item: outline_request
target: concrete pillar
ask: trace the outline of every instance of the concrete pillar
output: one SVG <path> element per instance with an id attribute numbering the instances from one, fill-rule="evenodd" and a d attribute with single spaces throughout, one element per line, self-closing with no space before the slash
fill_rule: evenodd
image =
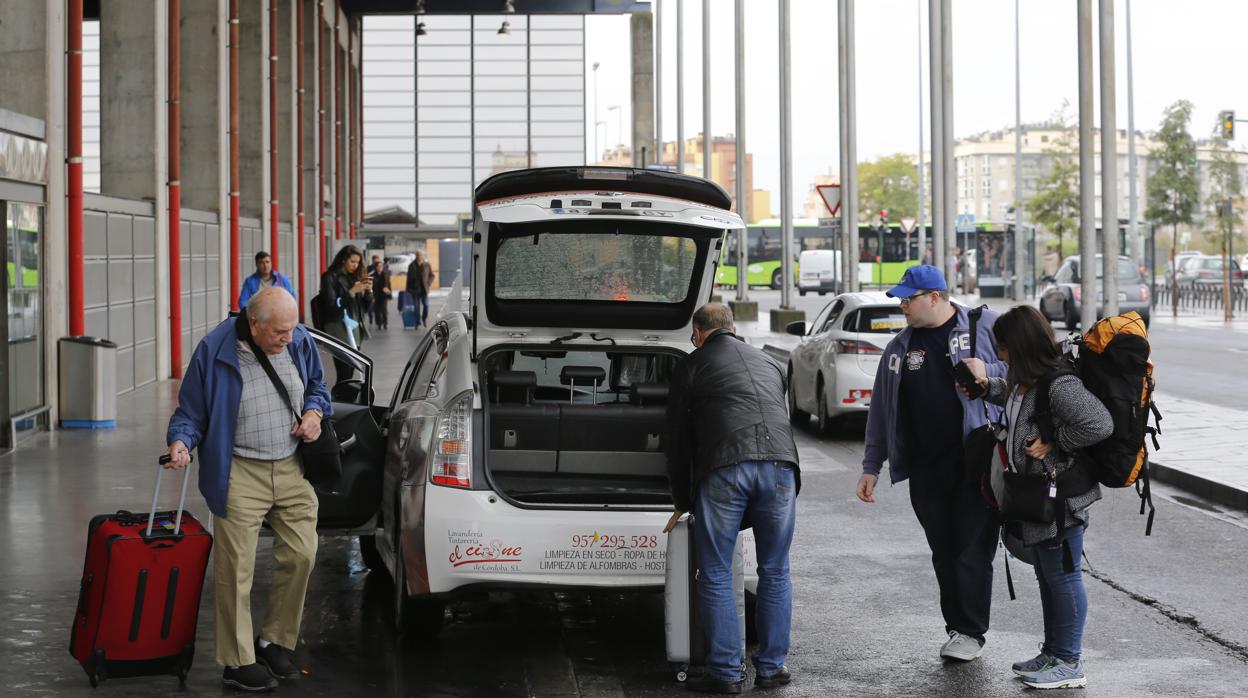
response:
<path id="1" fill-rule="evenodd" d="M 45 210 L 43 288 L 44 353 L 43 364 L 45 368 L 44 393 L 45 402 L 50 408 L 49 425 L 59 424 L 59 394 L 57 376 L 57 340 L 69 334 L 68 293 L 68 257 L 66 199 L 67 191 L 66 144 L 66 92 L 65 59 L 67 18 L 65 2 L 46 3 L 45 39 L 46 53 L 45 67 L 46 97 L 45 137 L 48 147 L 48 178 L 46 192 L 47 206 Z"/>
<path id="2" fill-rule="evenodd" d="M 221 134 L 228 126 L 222 119 L 218 106 L 222 99 L 220 92 L 220 41 L 225 28 L 220 19 L 216 3 L 192 2 L 181 3 L 181 96 L 182 202 L 184 207 L 205 211 L 220 210 L 222 189 L 220 167 L 229 155 L 222 149 Z"/>
<path id="3" fill-rule="evenodd" d="M 274 196 L 279 202 L 279 220 L 290 226 L 291 236 L 282 236 L 280 266 L 282 271 L 296 281 L 298 271 L 294 230 L 296 230 L 295 216 L 297 211 L 295 189 L 296 178 L 295 137 L 294 45 L 295 41 L 293 18 L 295 0 L 279 0 L 277 15 L 278 21 L 277 32 L 278 44 L 276 48 L 278 84 L 277 94 L 278 180 L 275 184 Z"/>
<path id="4" fill-rule="evenodd" d="M 148 0 L 110 0 L 101 4 L 100 27 L 101 193 L 125 198 L 154 200 L 157 260 L 167 260 L 169 255 L 167 163 L 167 4 L 154 5 Z M 170 377 L 169 279 L 170 264 L 156 264 L 156 375 L 161 378 Z"/>
<path id="5" fill-rule="evenodd" d="M 0 2 L 0 66 L 0 94 L 4 94 L 4 109 L 44 120 L 48 113 L 48 72 L 46 67 L 51 59 L 63 63 L 64 41 L 61 42 L 61 54 L 54 57 L 49 50 L 49 11 L 43 3 L 19 2 Z M 63 111 L 63 100 L 60 107 Z"/>
<path id="6" fill-rule="evenodd" d="M 240 58 L 239 81 L 240 141 L 240 215 L 244 218 L 261 219 L 263 232 L 263 249 L 268 247 L 267 195 L 265 185 L 268 175 L 266 110 L 268 102 L 267 83 L 266 79 L 268 64 L 264 49 L 267 42 L 267 20 L 266 5 L 263 0 L 247 0 L 239 3 L 240 21 Z M 249 260 L 243 260 L 244 277 L 255 270 Z"/>
<path id="7" fill-rule="evenodd" d="M 654 56 L 654 34 L 653 15 L 649 13 L 636 13 L 631 16 L 631 53 L 632 87 L 631 104 L 633 123 L 632 134 L 633 166 L 641 167 L 657 161 L 654 113 L 655 101 Z"/>

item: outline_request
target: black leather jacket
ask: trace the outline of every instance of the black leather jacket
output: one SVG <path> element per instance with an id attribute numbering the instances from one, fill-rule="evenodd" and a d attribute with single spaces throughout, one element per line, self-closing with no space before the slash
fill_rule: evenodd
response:
<path id="1" fill-rule="evenodd" d="M 677 365 L 671 380 L 667 411 L 668 431 L 666 443 L 668 474 L 676 509 L 691 512 L 698 485 L 713 470 L 747 461 L 782 461 L 798 465 L 798 454 L 787 413 L 785 370 L 779 363 L 759 349 L 747 344 L 728 330 L 717 330 L 696 350 Z M 796 482 L 800 489 L 800 472 Z"/>

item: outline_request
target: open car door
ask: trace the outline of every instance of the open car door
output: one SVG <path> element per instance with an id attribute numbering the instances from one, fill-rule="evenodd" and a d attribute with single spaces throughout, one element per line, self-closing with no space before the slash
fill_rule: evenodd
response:
<path id="1" fill-rule="evenodd" d="M 325 382 L 330 392 L 333 409 L 334 428 L 342 445 L 342 475 L 336 482 L 316 486 L 319 503 L 318 530 L 358 528 L 368 523 L 378 511 L 382 489 L 382 473 L 385 449 L 384 439 L 372 411 L 372 362 L 368 357 L 327 334 L 307 327 L 317 347 L 323 367 Z"/>

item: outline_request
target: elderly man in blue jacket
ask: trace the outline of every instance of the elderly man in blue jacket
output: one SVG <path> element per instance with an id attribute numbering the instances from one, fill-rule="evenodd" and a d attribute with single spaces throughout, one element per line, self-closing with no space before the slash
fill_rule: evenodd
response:
<path id="1" fill-rule="evenodd" d="M 319 355 L 309 334 L 298 322 L 298 308 L 292 295 L 275 286 L 257 292 L 242 315 L 224 320 L 198 344 L 180 388 L 178 406 L 168 422 L 169 467 L 186 467 L 192 448 L 200 452 L 199 486 L 213 515 L 216 658 L 224 667 L 223 683 L 249 692 L 275 689 L 278 679 L 294 680 L 301 676 L 292 654 L 298 638 L 306 590 L 317 547 L 317 496 L 303 474 L 297 451 L 299 441 L 314 442 L 320 434 L 322 417 L 332 413 Z M 275 534 L 273 552 L 277 562 L 266 617 L 257 638 L 253 634 L 249 600 L 260 527 L 266 517 Z M 251 349 L 252 343 L 266 355 L 294 405 L 301 405 L 301 415 L 297 420 Z"/>
<path id="2" fill-rule="evenodd" d="M 956 388 L 952 367 L 971 355 L 969 309 L 951 302 L 943 274 L 935 266 L 921 265 L 908 269 L 898 285 L 886 294 L 899 299 L 908 326 L 888 343 L 877 369 L 868 417 L 863 470 L 856 491 L 860 501 L 874 502 L 874 490 L 885 459 L 889 464 L 892 483 L 910 479 L 910 500 L 929 544 L 940 593 L 940 601 L 947 637 L 939 652 L 942 657 L 967 662 L 980 656 L 988 628 L 992 589 L 992 566 L 999 528 L 995 515 L 981 494 L 980 483 L 966 481 L 962 446 L 967 435 L 990 420 L 999 421 L 1001 409 L 978 400 L 970 401 Z M 986 363 L 989 375 L 1004 377 L 1008 367 L 998 360 L 992 326 L 997 314 L 985 309 L 976 327 L 977 356 Z"/>

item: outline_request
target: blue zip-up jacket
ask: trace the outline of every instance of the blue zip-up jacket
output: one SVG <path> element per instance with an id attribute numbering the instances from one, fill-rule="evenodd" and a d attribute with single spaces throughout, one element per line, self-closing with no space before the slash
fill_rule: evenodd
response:
<path id="1" fill-rule="evenodd" d="M 212 513 L 225 518 L 233 446 L 242 390 L 242 381 L 237 352 L 236 318 L 231 317 L 222 322 L 198 344 L 180 386 L 178 404 L 168 424 L 167 445 L 179 439 L 191 450 L 199 449 L 199 487 Z M 325 416 L 333 416 L 329 393 L 324 383 L 322 364 L 313 340 L 303 326 L 297 325 L 288 348 L 305 384 L 302 412 L 315 408 Z"/>
<path id="2" fill-rule="evenodd" d="M 863 469 L 864 474 L 879 475 L 886 459 L 889 464 L 891 482 L 895 484 L 908 478 L 911 472 L 911 454 L 906 453 L 906 444 L 898 423 L 901 370 L 911 337 L 911 328 L 907 327 L 895 336 L 887 346 L 877 369 L 867 423 Z M 1009 367 L 999 360 L 992 328 L 998 313 L 985 309 L 977 325 L 977 357 L 985 362 L 989 377 L 1005 377 Z M 950 335 L 950 352 L 948 359 L 950 367 L 970 355 L 968 307 L 953 303 L 957 313 L 957 321 Z M 1002 407 L 987 403 L 987 419 L 981 400 L 969 401 L 954 387 L 963 406 L 963 438 L 988 420 L 1001 421 Z"/>
<path id="3" fill-rule="evenodd" d="M 254 273 L 245 280 L 239 295 L 238 304 L 240 308 L 245 308 L 251 297 L 259 292 L 261 280 L 259 273 Z M 285 289 L 294 297 L 295 293 L 293 286 L 289 278 L 274 269 L 271 273 L 275 280 L 275 284 Z"/>

